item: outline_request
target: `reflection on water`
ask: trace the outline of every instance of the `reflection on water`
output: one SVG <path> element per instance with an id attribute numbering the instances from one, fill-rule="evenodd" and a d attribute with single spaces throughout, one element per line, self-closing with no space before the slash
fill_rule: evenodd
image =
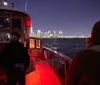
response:
<path id="1" fill-rule="evenodd" d="M 50 38 L 44 38 L 46 39 L 42 39 L 43 45 L 51 48 L 59 52 L 61 52 L 61 53 L 66 55 L 72 57 L 75 53 L 76 52 L 79 50 L 84 49 L 86 45 L 86 38 L 54 38 L 56 39 Z"/>

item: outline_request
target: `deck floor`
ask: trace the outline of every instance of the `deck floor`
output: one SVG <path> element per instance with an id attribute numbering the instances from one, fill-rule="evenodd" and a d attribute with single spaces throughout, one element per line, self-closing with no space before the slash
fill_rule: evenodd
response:
<path id="1" fill-rule="evenodd" d="M 61 84 L 55 73 L 53 71 L 49 64 L 45 61 L 47 60 L 43 60 L 41 61 L 37 61 L 36 64 L 36 70 L 26 75 L 26 85 L 61 85 Z"/>

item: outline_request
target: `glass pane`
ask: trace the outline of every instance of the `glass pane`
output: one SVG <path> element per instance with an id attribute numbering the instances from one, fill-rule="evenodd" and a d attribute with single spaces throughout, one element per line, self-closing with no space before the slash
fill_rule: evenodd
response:
<path id="1" fill-rule="evenodd" d="M 30 40 L 29 43 L 30 41 L 29 47 L 30 45 L 30 49 L 36 48 L 35 47 L 35 39 L 30 39 Z"/>
<path id="2" fill-rule="evenodd" d="M 16 12 L 12 12 L 12 26 L 13 30 L 15 28 L 21 29 L 21 14 Z"/>
<path id="3" fill-rule="evenodd" d="M 10 35 L 10 34 L 6 32 L 2 32 L 1 34 L 0 32 L 0 41 L 9 41 Z"/>
<path id="4" fill-rule="evenodd" d="M 0 29 L 5 28 L 9 28 L 10 26 L 10 16 L 9 18 L 10 14 L 10 13 L 6 11 L 0 11 Z"/>
<path id="5" fill-rule="evenodd" d="M 40 40 L 38 40 L 40 39 L 36 40 L 36 48 L 40 48 Z"/>

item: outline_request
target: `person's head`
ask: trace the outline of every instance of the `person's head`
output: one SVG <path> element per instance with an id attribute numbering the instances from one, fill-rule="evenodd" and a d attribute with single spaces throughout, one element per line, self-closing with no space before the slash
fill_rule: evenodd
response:
<path id="1" fill-rule="evenodd" d="M 89 40 L 90 46 L 100 44 L 100 21 L 99 21 L 95 23 L 92 29 L 91 36 L 91 38 Z"/>
<path id="2" fill-rule="evenodd" d="M 19 41 L 20 36 L 19 33 L 15 32 L 12 32 L 10 37 L 10 41 Z"/>

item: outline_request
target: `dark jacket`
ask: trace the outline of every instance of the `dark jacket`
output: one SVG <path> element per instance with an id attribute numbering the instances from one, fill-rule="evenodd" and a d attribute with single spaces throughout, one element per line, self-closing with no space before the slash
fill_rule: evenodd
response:
<path id="1" fill-rule="evenodd" d="M 23 63 L 24 65 L 24 70 L 25 72 L 28 67 L 29 67 L 30 61 L 30 57 L 29 57 L 27 49 L 19 42 L 15 41 L 11 41 L 13 42 L 8 43 L 4 48 L 1 54 L 0 58 L 0 62 L 2 66 L 3 66 L 8 70 L 10 70 L 15 69 L 15 65 L 19 63 Z"/>
<path id="2" fill-rule="evenodd" d="M 67 74 L 67 82 L 66 80 L 67 84 L 65 85 L 100 85 L 100 49 L 100 45 L 98 46 L 98 45 L 94 47 L 93 49 L 89 49 L 91 48 L 83 50 L 76 53 L 70 66 L 69 67 Z M 99 50 L 98 48 L 96 48 L 95 50 L 95 47 L 98 47 L 99 47 Z"/>

